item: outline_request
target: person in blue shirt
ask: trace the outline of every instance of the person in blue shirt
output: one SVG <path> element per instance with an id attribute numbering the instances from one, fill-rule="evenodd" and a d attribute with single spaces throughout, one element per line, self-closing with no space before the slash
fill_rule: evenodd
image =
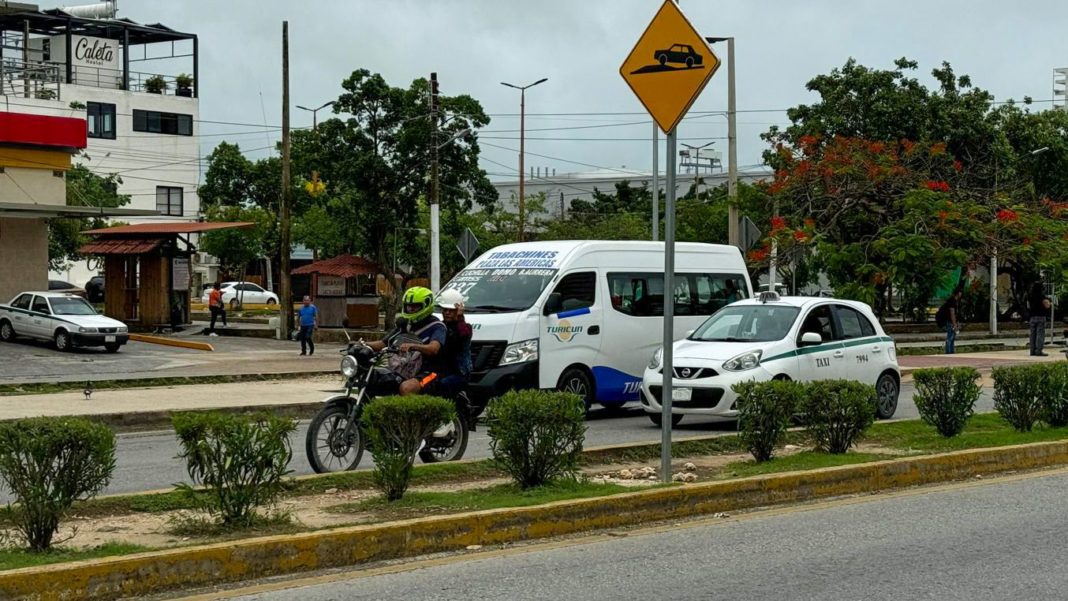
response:
<path id="1" fill-rule="evenodd" d="M 317 327 L 318 315 L 318 310 L 316 306 L 312 304 L 310 296 L 303 296 L 303 305 L 298 311 L 300 329 L 298 337 L 301 344 L 301 356 L 310 355 L 314 355 L 314 332 Z"/>

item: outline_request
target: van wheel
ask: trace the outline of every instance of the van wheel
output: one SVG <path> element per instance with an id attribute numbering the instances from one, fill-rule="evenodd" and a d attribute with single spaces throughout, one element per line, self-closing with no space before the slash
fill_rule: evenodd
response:
<path id="1" fill-rule="evenodd" d="M 557 389 L 564 392 L 569 392 L 577 395 L 583 398 L 587 412 L 588 412 L 594 400 L 593 383 L 588 373 L 584 369 L 572 367 L 568 369 L 562 374 L 558 383 Z"/>
<path id="2" fill-rule="evenodd" d="M 66 330 L 60 330 L 55 334 L 54 341 L 56 349 L 61 352 L 66 352 L 72 350 L 70 335 Z"/>
<path id="3" fill-rule="evenodd" d="M 661 412 L 655 413 L 646 413 L 654 425 L 661 428 L 663 422 Z M 677 426 L 682 420 L 684 416 L 683 414 L 678 414 L 672 413 L 671 422 L 672 427 Z"/>

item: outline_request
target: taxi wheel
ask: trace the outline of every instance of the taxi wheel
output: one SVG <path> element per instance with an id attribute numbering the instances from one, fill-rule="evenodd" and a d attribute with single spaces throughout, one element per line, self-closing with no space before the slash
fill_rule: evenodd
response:
<path id="1" fill-rule="evenodd" d="M 879 419 L 888 419 L 892 417 L 896 411 L 899 393 L 899 386 L 896 378 L 889 371 L 881 375 L 876 383 L 877 403 L 876 417 Z"/>
<path id="2" fill-rule="evenodd" d="M 563 392 L 567 392 L 575 394 L 583 398 L 587 413 L 594 401 L 594 393 L 592 380 L 587 372 L 580 368 L 573 367 L 568 369 L 562 374 L 558 383 L 557 389 Z"/>
<path id="3" fill-rule="evenodd" d="M 661 413 L 646 413 L 654 425 L 661 428 L 663 422 Z M 677 426 L 683 419 L 684 415 L 672 413 L 671 422 L 672 427 Z"/>

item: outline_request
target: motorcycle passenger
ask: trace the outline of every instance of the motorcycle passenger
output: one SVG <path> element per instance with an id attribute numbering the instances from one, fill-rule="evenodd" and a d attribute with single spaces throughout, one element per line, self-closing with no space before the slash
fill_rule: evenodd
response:
<path id="1" fill-rule="evenodd" d="M 441 308 L 447 332 L 445 345 L 440 353 L 440 363 L 442 370 L 439 386 L 442 396 L 452 396 L 464 388 L 468 382 L 472 368 L 471 345 L 473 330 L 463 317 L 464 299 L 461 293 L 454 289 L 448 289 L 441 292 L 436 305 Z"/>
<path id="2" fill-rule="evenodd" d="M 398 392 L 402 396 L 420 394 L 439 377 L 441 361 L 441 352 L 446 343 L 447 331 L 445 324 L 434 315 L 434 296 L 431 290 L 423 287 L 411 287 L 404 293 L 401 314 L 396 326 L 382 341 L 372 341 L 369 345 L 374 351 L 380 351 L 401 335 L 410 335 L 418 338 L 420 343 L 408 342 L 399 345 L 398 349 L 401 353 L 418 352 L 422 357 L 422 365 L 416 374 L 402 374 Z"/>

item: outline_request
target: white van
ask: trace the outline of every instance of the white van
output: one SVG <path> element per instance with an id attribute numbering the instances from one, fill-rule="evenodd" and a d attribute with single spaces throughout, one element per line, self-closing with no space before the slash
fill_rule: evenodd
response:
<path id="1" fill-rule="evenodd" d="M 634 241 L 547 241 L 498 246 L 479 257 L 443 287 L 457 289 L 466 297 L 465 314 L 473 329 L 473 368 L 470 391 L 476 401 L 485 401 L 512 388 L 564 389 L 582 395 L 588 402 L 613 407 L 638 400 L 643 371 L 663 339 L 663 243 Z M 740 251 L 732 246 L 689 243 L 676 244 L 675 339 L 682 338 L 722 306 L 752 295 L 752 286 Z"/>

